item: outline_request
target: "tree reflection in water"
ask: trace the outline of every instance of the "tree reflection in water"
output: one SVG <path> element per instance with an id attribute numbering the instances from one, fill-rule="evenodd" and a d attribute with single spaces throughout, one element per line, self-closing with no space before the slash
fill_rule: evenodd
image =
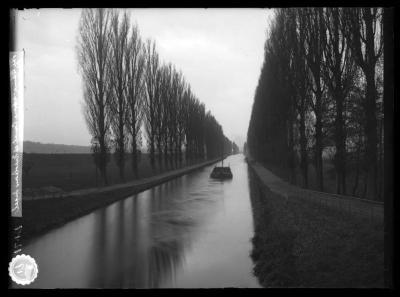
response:
<path id="1" fill-rule="evenodd" d="M 185 249 L 190 248 L 190 241 L 193 236 L 192 232 L 196 223 L 192 216 L 184 215 L 183 212 L 189 212 L 194 205 L 179 204 L 179 198 L 174 202 L 173 198 L 177 198 L 176 192 L 181 186 L 182 180 L 178 179 L 147 191 L 130 199 L 126 199 L 100 210 L 96 213 L 94 226 L 98 227 L 93 232 L 94 251 L 91 262 L 95 264 L 92 270 L 90 287 L 106 288 L 158 288 L 164 281 L 172 282 L 177 269 L 181 266 L 184 260 Z M 173 197 L 168 194 L 175 192 Z"/>

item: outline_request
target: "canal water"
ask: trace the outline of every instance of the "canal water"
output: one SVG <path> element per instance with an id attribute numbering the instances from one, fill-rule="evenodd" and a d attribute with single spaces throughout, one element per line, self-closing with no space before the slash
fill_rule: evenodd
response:
<path id="1" fill-rule="evenodd" d="M 66 224 L 43 235 L 24 247 L 22 252 L 35 258 L 39 269 L 38 277 L 32 284 L 24 287 L 51 288 L 210 288 L 233 287 L 260 287 L 259 283 L 252 272 L 253 264 L 250 255 L 252 247 L 253 223 L 249 192 L 249 185 L 247 165 L 243 155 L 235 155 L 227 158 L 223 163 L 230 164 L 234 179 L 227 181 L 216 181 L 209 178 L 213 166 L 209 166 L 107 206 Z"/>

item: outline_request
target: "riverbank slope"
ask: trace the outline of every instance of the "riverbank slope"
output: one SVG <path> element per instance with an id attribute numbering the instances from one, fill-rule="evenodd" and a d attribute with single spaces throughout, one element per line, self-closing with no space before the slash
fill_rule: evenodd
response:
<path id="1" fill-rule="evenodd" d="M 251 255 L 255 264 L 254 273 L 264 287 L 370 287 L 384 287 L 384 237 L 382 221 L 352 214 L 336 208 L 328 207 L 314 203 L 310 200 L 284 197 L 266 186 L 250 165 L 249 170 L 252 176 L 250 187 L 255 229 L 255 234 L 253 238 L 253 250 Z"/>

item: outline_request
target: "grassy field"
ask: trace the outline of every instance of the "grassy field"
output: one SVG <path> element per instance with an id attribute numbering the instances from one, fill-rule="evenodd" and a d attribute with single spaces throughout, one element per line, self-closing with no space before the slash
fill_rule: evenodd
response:
<path id="1" fill-rule="evenodd" d="M 52 186 L 64 191 L 68 191 L 95 187 L 100 184 L 99 176 L 96 183 L 96 171 L 92 156 L 89 154 L 24 154 L 23 159 L 23 166 L 32 166 L 28 173 L 24 172 L 22 181 L 23 191 L 24 195 L 39 195 L 44 191 L 40 188 Z M 163 162 L 161 168 L 156 161 L 156 170 L 152 171 L 148 154 L 142 154 L 138 168 L 139 174 L 139 178 L 144 178 L 167 171 L 176 167 L 170 165 L 166 167 Z M 107 168 L 107 174 L 110 185 L 124 182 L 119 177 L 118 168 L 112 156 Z M 135 179 L 131 164 L 130 158 L 128 157 L 125 164 L 125 183 Z M 183 160 L 179 167 L 190 165 L 196 163 L 195 161 L 187 163 Z"/>
<path id="2" fill-rule="evenodd" d="M 258 184 L 254 173 L 250 172 L 253 178 L 250 187 L 255 229 L 255 234 L 253 238 L 253 250 L 251 255 L 255 264 L 254 273 L 264 287 L 325 287 L 339 288 L 352 287 L 384 287 L 384 241 L 383 224 L 374 223 L 367 219 L 357 219 L 338 211 L 317 206 L 293 199 L 287 203 L 279 196 L 266 189 L 261 190 Z"/>

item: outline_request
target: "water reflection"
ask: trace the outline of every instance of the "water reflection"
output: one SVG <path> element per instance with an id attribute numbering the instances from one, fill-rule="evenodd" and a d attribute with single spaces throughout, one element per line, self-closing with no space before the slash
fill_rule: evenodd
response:
<path id="1" fill-rule="evenodd" d="M 175 185 L 172 183 L 167 186 L 151 189 L 143 195 L 134 196 L 130 199 L 126 199 L 96 213 L 94 218 L 96 227 L 94 231 L 92 240 L 97 247 L 94 251 L 91 262 L 96 264 L 92 267 L 89 287 L 144 288 L 150 287 L 157 288 L 168 277 L 172 278 L 183 260 L 184 248 L 189 246 L 189 232 L 187 228 L 191 224 L 186 224 L 177 210 L 170 210 L 174 203 L 168 202 L 169 193 Z M 165 193 L 162 197 L 159 192 Z"/>
<path id="2" fill-rule="evenodd" d="M 265 198 L 265 192 L 262 188 L 257 176 L 256 175 L 252 169 L 248 166 L 247 168 L 248 176 L 248 185 L 250 198 L 250 202 L 252 210 L 254 220 L 252 221 L 257 221 L 258 217 L 262 215 L 261 212 L 260 205 L 262 205 Z M 253 223 L 253 229 L 254 231 L 256 226 Z M 263 220 L 269 219 L 264 217 Z"/>
<path id="3" fill-rule="evenodd" d="M 55 287 L 139 288 L 180 287 L 225 287 L 229 286 L 252 287 L 260 286 L 252 273 L 252 264 L 249 254 L 251 248 L 250 239 L 253 234 L 252 218 L 248 190 L 246 165 L 242 156 L 232 156 L 229 161 L 235 178 L 231 181 L 221 182 L 208 179 L 212 166 L 171 181 L 103 208 L 54 230 L 39 238 L 23 249 L 24 253 L 29 254 L 35 258 L 39 265 L 39 277 L 30 287 L 50 288 Z"/>

